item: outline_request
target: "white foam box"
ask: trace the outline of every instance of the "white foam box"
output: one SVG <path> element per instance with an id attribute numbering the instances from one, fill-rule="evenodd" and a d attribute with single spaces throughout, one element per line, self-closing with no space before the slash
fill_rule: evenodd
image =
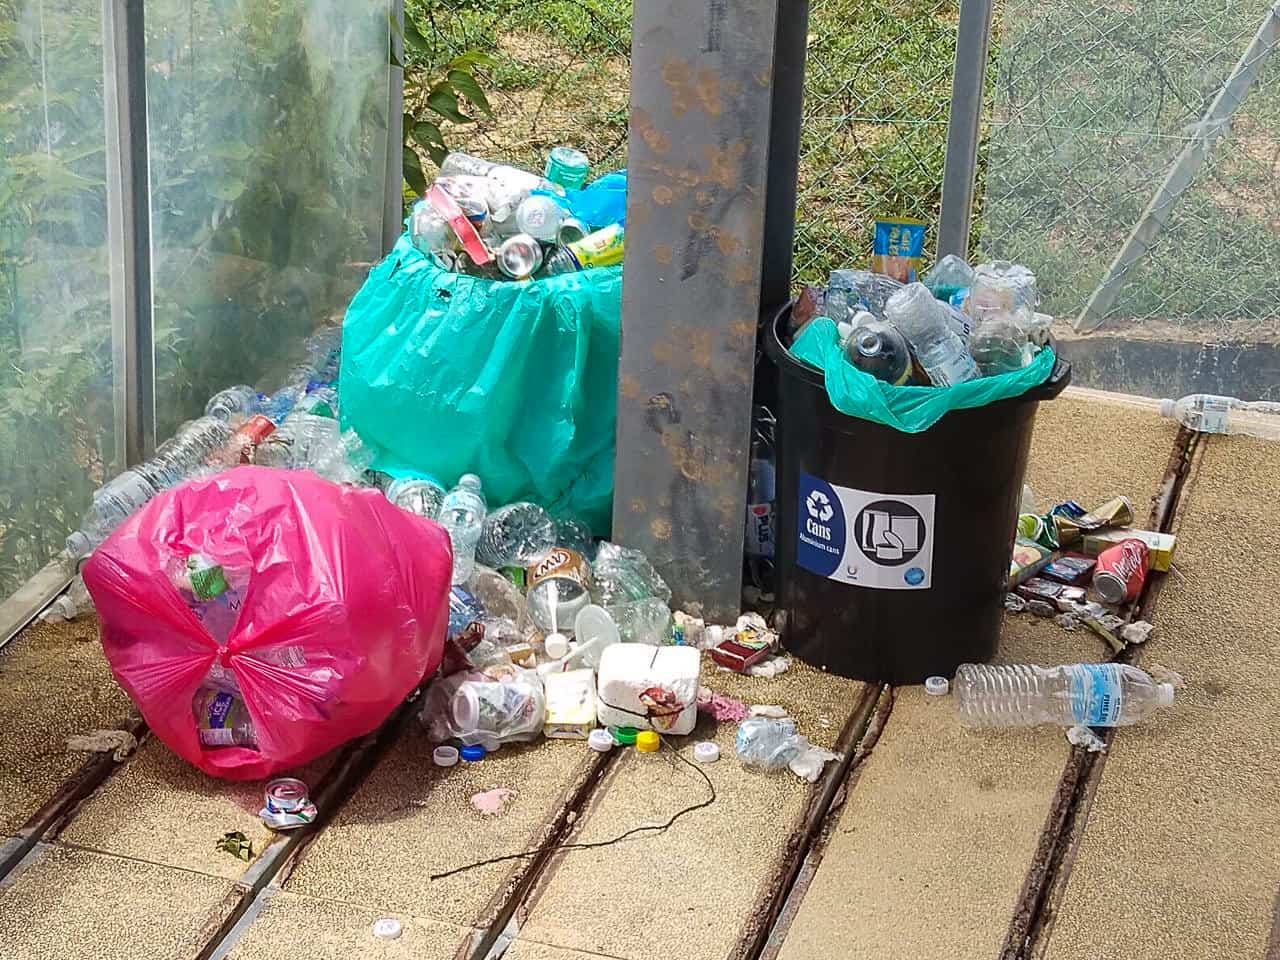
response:
<path id="1" fill-rule="evenodd" d="M 591 668 L 575 670 L 548 674 L 543 678 L 546 698 L 546 708 L 543 733 L 547 738 L 587 739 L 591 730 L 597 726 L 595 673 Z"/>
<path id="2" fill-rule="evenodd" d="M 633 643 L 619 643 L 608 646 L 603 652 L 598 672 L 597 716 L 600 723 L 606 726 L 632 727 L 679 735 L 691 734 L 696 721 L 698 684 L 701 662 L 699 649 L 688 646 L 655 646 Z"/>

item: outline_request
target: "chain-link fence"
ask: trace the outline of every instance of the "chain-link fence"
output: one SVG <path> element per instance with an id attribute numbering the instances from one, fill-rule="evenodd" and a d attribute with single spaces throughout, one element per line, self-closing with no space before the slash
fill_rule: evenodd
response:
<path id="1" fill-rule="evenodd" d="M 811 5 L 796 228 L 795 267 L 800 280 L 823 283 L 832 268 L 867 265 L 871 252 L 873 223 L 877 217 L 909 217 L 927 223 L 925 260 L 932 259 L 939 209 L 957 28 L 958 0 L 880 0 L 871 4 L 854 0 L 814 0 Z"/>
<path id="2" fill-rule="evenodd" d="M 1000 27 L 1001 52 L 986 157 L 987 183 L 980 249 L 984 253 L 1034 265 L 1047 312 L 1089 328 L 1101 322 L 1127 336 L 1210 341 L 1216 337 L 1277 339 L 1280 293 L 1273 276 L 1280 254 L 1280 60 L 1264 41 L 1275 42 L 1276 14 L 1268 0 L 1213 0 L 1204 4 L 1154 0 L 1139 5 L 1069 0 L 1005 0 Z M 1227 82 L 1249 49 L 1248 63 L 1259 68 L 1254 83 Z"/>

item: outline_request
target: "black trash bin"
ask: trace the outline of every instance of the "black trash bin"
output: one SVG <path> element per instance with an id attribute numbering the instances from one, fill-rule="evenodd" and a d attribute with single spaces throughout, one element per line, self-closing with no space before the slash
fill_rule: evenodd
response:
<path id="1" fill-rule="evenodd" d="M 1070 381 L 1070 365 L 1059 357 L 1049 380 L 1021 395 L 979 408 L 949 412 L 928 430 L 914 435 L 840 413 L 829 402 L 821 370 L 792 356 L 779 338 L 791 315 L 787 306 L 775 317 L 765 336 L 765 350 L 778 369 L 776 570 L 779 608 L 786 614 L 781 637 L 788 649 L 805 661 L 838 674 L 875 682 L 916 683 L 932 675 L 952 676 L 960 663 L 989 661 L 995 654 L 1019 501 L 1038 402 L 1056 397 Z"/>

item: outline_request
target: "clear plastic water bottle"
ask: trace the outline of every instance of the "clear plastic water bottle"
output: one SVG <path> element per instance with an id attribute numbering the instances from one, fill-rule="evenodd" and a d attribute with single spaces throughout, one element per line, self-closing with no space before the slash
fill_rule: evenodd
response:
<path id="1" fill-rule="evenodd" d="M 592 566 L 592 596 L 595 603 L 606 606 L 655 597 L 668 604 L 673 596 L 670 588 L 645 555 L 640 551 L 603 541 L 599 546 L 596 558 Z"/>
<path id="2" fill-rule="evenodd" d="M 413 206 L 410 218 L 410 234 L 414 246 L 424 254 L 439 253 L 451 250 L 456 243 L 456 236 L 447 220 L 426 200 L 419 200 Z"/>
<path id="3" fill-rule="evenodd" d="M 993 376 L 1018 370 L 1030 363 L 1034 355 L 1024 327 L 1019 324 L 1012 313 L 1001 310 L 987 312 L 973 322 L 973 330 L 969 340 L 969 349 L 983 376 Z"/>
<path id="4" fill-rule="evenodd" d="M 963 721 L 974 726 L 1029 726 L 1043 724 L 1101 726 L 1107 727 L 1133 724 L 1151 715 L 1157 708 L 1171 704 L 1175 696 L 1173 685 L 1154 681 L 1150 675 L 1133 666 L 1111 663 L 1043 667 L 1028 665 L 992 665 L 962 664 L 958 669 L 952 686 Z"/>
<path id="5" fill-rule="evenodd" d="M 556 531 L 556 545 L 569 548 L 576 551 L 589 561 L 594 559 L 596 546 L 592 529 L 587 522 L 577 516 L 565 514 L 555 517 Z"/>
<path id="6" fill-rule="evenodd" d="M 740 722 L 735 737 L 735 749 L 744 764 L 770 771 L 786 769 L 791 761 L 803 750 L 804 744 L 797 734 L 794 721 L 787 719 L 776 719 L 761 717 L 753 717 Z"/>
<path id="7" fill-rule="evenodd" d="M 1280 402 L 1260 401 L 1247 402 L 1236 398 L 1205 394 L 1187 395 L 1176 401 L 1169 399 L 1161 399 L 1160 410 L 1161 416 L 1174 419 L 1190 429 L 1205 433 L 1245 435 L 1268 440 L 1280 440 Z"/>
<path id="8" fill-rule="evenodd" d="M 317 474 L 336 483 L 358 483 L 374 460 L 374 451 L 366 445 L 355 431 L 348 429 L 331 440 L 323 441 L 309 449 L 305 466 Z"/>
<path id="9" fill-rule="evenodd" d="M 158 447 L 152 459 L 134 468 L 159 490 L 173 486 L 209 465 L 225 463 L 231 449 L 234 430 L 230 424 L 215 417 L 205 416 L 182 424 L 172 437 Z"/>
<path id="10" fill-rule="evenodd" d="M 977 378 L 980 374 L 974 359 L 952 327 L 946 306 L 935 299 L 927 287 L 917 281 L 892 294 L 885 306 L 885 319 L 896 327 L 909 341 L 917 358 L 934 386 L 948 386 Z"/>
<path id="11" fill-rule="evenodd" d="M 74 532 L 67 538 L 66 547 L 72 559 L 80 559 L 87 556 L 94 549 L 123 521 L 159 491 L 144 476 L 133 470 L 126 470 L 93 493 L 90 506 L 81 522 L 80 529 Z"/>
<path id="12" fill-rule="evenodd" d="M 446 492 L 441 484 L 428 476 L 410 476 L 393 480 L 387 487 L 384 493 L 386 498 L 397 506 L 411 513 L 434 520 L 439 516 Z"/>
<path id="13" fill-rule="evenodd" d="M 332 419 L 337 419 L 339 412 L 339 401 L 337 388 L 331 385 L 319 385 L 309 390 L 295 404 L 294 409 L 303 412 Z"/>
<path id="14" fill-rule="evenodd" d="M 953 254 L 948 254 L 939 260 L 925 276 L 922 281 L 938 300 L 949 303 L 958 292 L 969 289 L 972 285 L 975 270 L 962 258 Z"/>
<path id="15" fill-rule="evenodd" d="M 225 421 L 233 426 L 237 426 L 258 411 L 260 396 L 251 386 L 241 384 L 224 389 L 210 398 L 204 411 L 205 415 Z"/>
<path id="16" fill-rule="evenodd" d="M 295 410 L 284 421 L 257 449 L 254 460 L 257 464 L 287 469 L 300 469 L 310 466 L 322 450 L 340 442 L 340 428 L 337 422 L 330 418 Z"/>
<path id="17" fill-rule="evenodd" d="M 865 309 L 878 319 L 884 319 L 887 300 L 904 285 L 893 278 L 866 270 L 843 269 L 830 272 L 827 286 L 825 307 L 826 315 L 836 322 L 853 322 L 854 314 L 861 309 Z"/>
<path id="18" fill-rule="evenodd" d="M 496 568 L 512 566 L 524 567 L 531 561 L 556 545 L 557 533 L 555 519 L 539 505 L 527 502 L 517 502 L 499 508 L 485 518 L 482 533 L 477 550 L 477 557 L 486 565 Z"/>
<path id="19" fill-rule="evenodd" d="M 473 474 L 465 474 L 459 479 L 458 484 L 444 497 L 440 512 L 439 521 L 449 533 L 454 555 L 452 584 L 464 584 L 471 576 L 475 566 L 476 553 L 487 512 L 487 507 L 479 477 Z"/>
<path id="20" fill-rule="evenodd" d="M 612 603 L 602 606 L 615 624 L 623 641 L 633 643 L 643 643 L 656 646 L 665 643 L 672 615 L 667 602 L 655 595 L 637 600 Z"/>

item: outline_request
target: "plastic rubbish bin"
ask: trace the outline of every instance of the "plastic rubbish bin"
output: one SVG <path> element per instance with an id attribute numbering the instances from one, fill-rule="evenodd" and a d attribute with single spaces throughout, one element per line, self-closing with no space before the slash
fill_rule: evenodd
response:
<path id="1" fill-rule="evenodd" d="M 787 647 L 804 661 L 839 674 L 874 682 L 917 683 L 932 675 L 952 676 L 959 663 L 990 661 L 997 649 L 1006 582 L 1022 485 L 1038 402 L 1055 398 L 1070 381 L 1070 365 L 1059 357 L 1048 380 L 1018 396 L 978 408 L 950 411 L 929 429 L 915 435 L 838 412 L 828 400 L 822 370 L 794 357 L 778 337 L 790 318 L 786 306 L 765 331 L 765 350 L 779 371 L 777 425 L 778 601 L 784 616 L 782 638 Z"/>

